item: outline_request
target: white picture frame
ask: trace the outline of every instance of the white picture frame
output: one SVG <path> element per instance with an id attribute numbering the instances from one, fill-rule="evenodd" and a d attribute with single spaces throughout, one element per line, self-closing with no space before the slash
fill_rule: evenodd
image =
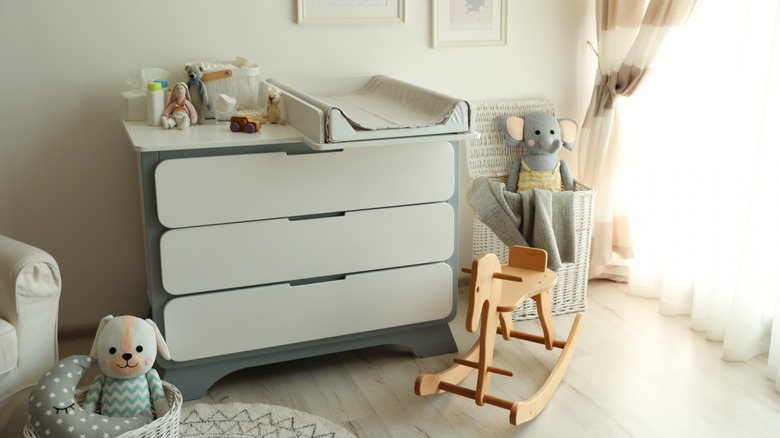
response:
<path id="1" fill-rule="evenodd" d="M 297 0 L 297 24 L 399 24 L 405 22 L 405 0 Z"/>
<path id="2" fill-rule="evenodd" d="M 506 45 L 507 19 L 507 0 L 433 0 L 432 23 L 432 42 L 433 47 L 492 45 Z"/>

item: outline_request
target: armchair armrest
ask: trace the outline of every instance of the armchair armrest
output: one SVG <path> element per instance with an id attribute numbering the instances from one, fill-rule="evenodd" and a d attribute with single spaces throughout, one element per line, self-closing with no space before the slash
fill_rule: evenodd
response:
<path id="1" fill-rule="evenodd" d="M 52 256 L 40 249 L 4 236 L 0 235 L 0 317 L 18 327 L 20 317 L 26 316 L 31 309 L 27 309 L 24 305 L 33 303 L 38 300 L 58 302 L 61 290 L 61 279 L 58 265 Z"/>
<path id="2" fill-rule="evenodd" d="M 40 374 L 57 361 L 57 319 L 61 286 L 61 280 L 59 268 L 53 257 L 44 251 L 30 245 L 0 235 L 0 317 L 15 328 L 18 350 L 16 367 L 0 376 L 0 401 L 11 392 L 35 382 Z"/>

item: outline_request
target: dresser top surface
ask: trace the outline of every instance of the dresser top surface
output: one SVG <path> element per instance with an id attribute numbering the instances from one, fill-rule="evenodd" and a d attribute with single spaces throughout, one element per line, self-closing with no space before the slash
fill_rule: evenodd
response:
<path id="1" fill-rule="evenodd" d="M 255 146 L 303 143 L 316 150 L 334 150 L 355 147 L 378 146 L 392 144 L 403 144 L 433 141 L 457 141 L 479 137 L 479 133 L 475 132 L 460 134 L 452 134 L 411 137 L 335 143 L 317 143 L 289 125 L 263 124 L 259 131 L 251 134 L 240 132 L 232 132 L 227 124 L 218 125 L 211 119 L 202 125 L 193 125 L 183 130 L 149 126 L 145 121 L 122 122 L 134 150 L 140 153 L 148 152 L 169 151 L 229 147 Z"/>
<path id="2" fill-rule="evenodd" d="M 139 152 L 165 151 L 222 147 L 231 147 L 250 146 L 292 143 L 299 143 L 303 141 L 301 133 L 289 125 L 264 124 L 259 131 L 251 134 L 231 131 L 228 124 L 217 125 L 213 120 L 208 120 L 204 125 L 194 125 L 181 130 L 175 128 L 166 130 L 161 127 L 150 126 L 145 122 L 123 122 L 125 130 L 132 144 L 133 149 Z"/>

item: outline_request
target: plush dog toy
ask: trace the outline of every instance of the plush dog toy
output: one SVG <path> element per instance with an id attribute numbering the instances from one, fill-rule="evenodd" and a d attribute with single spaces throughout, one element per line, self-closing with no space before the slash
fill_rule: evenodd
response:
<path id="1" fill-rule="evenodd" d="M 101 320 L 90 355 L 97 359 L 98 365 L 103 374 L 96 376 L 88 391 L 83 407 L 88 412 L 95 412 L 99 405 L 102 415 L 117 417 L 146 417 L 150 419 L 163 416 L 169 411 L 170 407 L 162 386 L 162 382 L 156 370 L 152 368 L 158 351 L 165 359 L 170 359 L 169 350 L 158 328 L 152 320 L 128 316 L 115 317 L 108 315 Z"/>
<path id="2" fill-rule="evenodd" d="M 499 128 L 505 136 L 505 146 L 510 147 L 516 147 L 523 141 L 527 153 L 522 159 L 513 163 L 507 182 L 507 191 L 516 192 L 537 188 L 560 191 L 562 186 L 564 190 L 570 191 L 574 190 L 574 178 L 566 160 L 558 160 L 557 153 L 562 146 L 572 151 L 578 128 L 577 122 L 570 119 L 556 119 L 552 114 L 545 112 L 532 112 L 523 117 L 507 116 L 499 116 L 498 121 Z"/>
<path id="3" fill-rule="evenodd" d="M 176 84 L 172 90 L 166 107 L 163 112 L 161 120 L 163 129 L 169 129 L 175 126 L 179 129 L 184 129 L 190 126 L 190 123 L 198 123 L 198 113 L 192 103 L 188 87 L 184 81 Z"/>
<path id="4" fill-rule="evenodd" d="M 282 91 L 277 87 L 270 85 L 268 88 L 268 103 L 266 108 L 261 115 L 261 121 L 273 124 L 279 124 L 283 125 L 287 124 L 286 118 L 282 117 L 281 102 Z"/>
<path id="5" fill-rule="evenodd" d="M 210 109 L 210 100 L 208 91 L 202 79 L 204 71 L 202 67 L 200 66 L 188 64 L 189 65 L 185 65 L 184 72 L 187 78 L 187 84 L 191 98 L 191 102 L 201 116 L 197 123 L 204 124 L 206 112 Z"/>

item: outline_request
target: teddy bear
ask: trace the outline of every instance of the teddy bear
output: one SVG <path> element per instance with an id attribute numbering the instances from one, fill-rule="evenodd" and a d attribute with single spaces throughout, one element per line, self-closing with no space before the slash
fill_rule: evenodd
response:
<path id="1" fill-rule="evenodd" d="M 182 129 L 189 127 L 191 123 L 197 123 L 199 119 L 197 110 L 191 102 L 191 97 L 187 85 L 183 82 L 179 82 L 173 87 L 168 101 L 161 118 L 163 129 L 169 129 L 175 127 Z"/>
<path id="2" fill-rule="evenodd" d="M 108 315 L 101 320 L 95 337 L 90 356 L 96 359 L 101 373 L 96 376 L 89 388 L 83 406 L 84 411 L 95 413 L 99 406 L 101 414 L 112 417 L 144 417 L 150 420 L 161 417 L 167 413 L 170 409 L 159 375 L 153 367 L 158 351 L 163 358 L 170 359 L 170 355 L 167 345 L 155 323 L 150 319 L 143 319 L 128 315 L 115 317 Z"/>
<path id="3" fill-rule="evenodd" d="M 566 160 L 558 160 L 557 154 L 561 147 L 573 150 L 578 127 L 577 123 L 571 119 L 557 119 L 551 114 L 547 112 L 532 112 L 523 117 L 509 116 L 499 116 L 498 121 L 499 130 L 505 135 L 505 147 L 517 147 L 520 143 L 524 144 L 527 153 L 521 159 L 514 162 L 510 171 L 506 187 L 509 192 L 518 192 L 535 188 L 547 189 L 553 191 L 574 190 L 574 178 Z"/>
<path id="4" fill-rule="evenodd" d="M 185 76 L 188 78 L 186 83 L 189 89 L 189 94 L 193 105 L 201 116 L 197 123 L 204 124 L 206 112 L 210 109 L 210 100 L 208 91 L 203 80 L 202 79 L 204 71 L 203 67 L 191 64 L 186 64 L 184 70 Z"/>
<path id="5" fill-rule="evenodd" d="M 261 121 L 273 124 L 279 124 L 283 125 L 287 124 L 287 118 L 282 117 L 281 104 L 282 91 L 277 87 L 270 84 L 267 90 L 268 94 L 268 103 L 266 108 L 261 115 Z"/>

